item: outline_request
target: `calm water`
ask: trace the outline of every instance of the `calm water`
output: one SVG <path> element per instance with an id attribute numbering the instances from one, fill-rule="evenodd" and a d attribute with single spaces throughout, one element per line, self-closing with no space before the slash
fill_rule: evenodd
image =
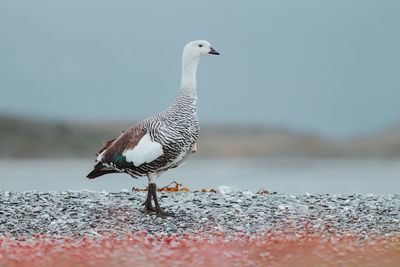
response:
<path id="1" fill-rule="evenodd" d="M 280 160 L 246 159 L 231 160 L 223 159 L 192 159 L 184 165 L 166 173 L 157 182 L 158 186 L 164 186 L 173 181 L 177 181 L 192 190 L 217 188 L 223 185 L 231 186 L 235 190 L 243 190 L 247 189 L 255 192 L 261 189 L 293 194 L 312 193 L 339 193 L 343 194 L 366 193 L 396 194 L 400 193 L 400 161 L 390 160 L 381 161 L 377 160 L 323 160 L 313 159 L 298 160 L 284 159 Z M 130 189 L 134 186 L 142 188 L 147 185 L 147 178 L 133 179 L 127 175 L 117 174 L 107 175 L 90 181 L 84 177 L 92 168 L 92 160 L 4 160 L 0 161 L 0 190 L 19 191 L 33 190 L 48 191 L 89 189 L 99 191 L 118 191 L 122 189 Z"/>

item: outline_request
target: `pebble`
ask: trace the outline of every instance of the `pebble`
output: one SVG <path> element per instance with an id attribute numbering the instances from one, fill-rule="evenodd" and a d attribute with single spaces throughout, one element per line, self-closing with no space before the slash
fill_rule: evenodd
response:
<path id="1" fill-rule="evenodd" d="M 147 192 L 132 192 L 125 190 L 118 192 L 70 191 L 64 192 L 16 192 L 0 191 L 0 235 L 27 236 L 34 234 L 43 234 L 56 237 L 64 237 L 69 236 L 77 238 L 89 237 L 96 238 L 106 235 L 122 236 L 130 232 L 146 231 L 151 234 L 177 234 L 219 231 L 228 236 L 235 236 L 239 234 L 251 235 L 261 231 L 295 231 L 298 235 L 311 229 L 342 235 L 353 232 L 365 236 L 375 233 L 387 235 L 400 233 L 400 195 L 340 195 L 318 194 L 287 195 L 278 193 L 268 194 L 254 194 L 250 191 L 236 192 L 219 188 L 220 193 L 184 192 L 159 192 L 160 204 L 166 211 L 175 212 L 176 217 L 160 218 L 153 214 L 143 214 L 143 205 Z"/>
<path id="2" fill-rule="evenodd" d="M 218 193 L 226 194 L 230 194 L 234 191 L 233 190 L 230 186 L 220 186 L 218 190 L 220 192 Z"/>

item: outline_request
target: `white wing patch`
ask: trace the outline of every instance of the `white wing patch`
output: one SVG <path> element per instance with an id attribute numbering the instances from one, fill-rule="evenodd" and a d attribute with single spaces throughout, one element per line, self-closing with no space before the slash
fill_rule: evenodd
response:
<path id="1" fill-rule="evenodd" d="M 131 150 L 125 150 L 122 155 L 125 156 L 126 160 L 133 163 L 133 165 L 137 167 L 144 163 L 148 163 L 163 155 L 163 149 L 161 144 L 157 142 L 151 140 L 150 135 L 147 133 L 142 137 L 137 145 Z"/>
<path id="2" fill-rule="evenodd" d="M 96 159 L 96 162 L 101 162 L 102 160 L 102 158 L 103 156 L 106 151 L 105 149 L 101 154 L 100 153 Z"/>

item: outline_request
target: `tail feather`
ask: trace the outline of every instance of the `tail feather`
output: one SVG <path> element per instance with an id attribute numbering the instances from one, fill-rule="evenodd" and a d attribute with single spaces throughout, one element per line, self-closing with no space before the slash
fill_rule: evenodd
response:
<path id="1" fill-rule="evenodd" d="M 90 172 L 87 176 L 87 178 L 92 179 L 96 178 L 103 175 L 111 173 L 119 173 L 118 171 L 110 169 L 105 169 L 105 167 L 100 161 L 96 166 L 95 164 L 94 170 Z"/>

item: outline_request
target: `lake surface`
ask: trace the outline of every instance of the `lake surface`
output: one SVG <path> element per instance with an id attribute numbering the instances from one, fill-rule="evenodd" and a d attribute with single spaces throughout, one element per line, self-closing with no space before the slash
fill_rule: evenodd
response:
<path id="1" fill-rule="evenodd" d="M 162 187 L 173 181 L 177 181 L 191 190 L 218 188 L 223 185 L 231 187 L 235 190 L 248 190 L 255 192 L 261 189 L 291 194 L 315 193 L 362 194 L 372 193 L 389 194 L 400 194 L 400 160 L 355 160 L 295 159 L 201 159 L 193 158 L 184 165 L 163 174 L 157 181 L 157 186 Z M 125 174 L 114 174 L 103 176 L 93 180 L 85 179 L 86 174 L 92 170 L 93 161 L 88 159 L 65 159 L 61 160 L 0 160 L 0 190 L 15 191 L 26 191 L 30 190 L 51 191 L 80 190 L 84 189 L 111 192 L 134 187 L 143 188 L 147 185 L 147 178 L 133 179 Z"/>

